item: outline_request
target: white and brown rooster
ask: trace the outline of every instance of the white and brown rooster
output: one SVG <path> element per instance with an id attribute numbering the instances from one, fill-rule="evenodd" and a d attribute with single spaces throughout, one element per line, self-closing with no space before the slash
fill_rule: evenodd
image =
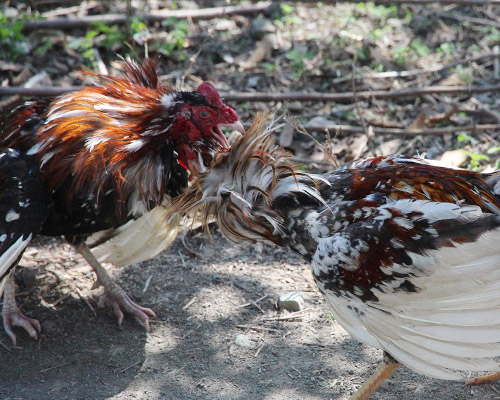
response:
<path id="1" fill-rule="evenodd" d="M 222 231 L 232 241 L 248 240 L 270 242 L 293 249 L 311 263 L 314 279 L 338 322 L 356 339 L 384 351 L 384 363 L 352 398 L 365 400 L 401 364 L 421 374 L 440 379 L 462 379 L 461 371 L 477 371 L 498 369 L 499 365 L 494 359 L 500 352 L 500 202 L 497 196 L 500 174 L 483 174 L 433 165 L 424 159 L 395 155 L 362 160 L 321 175 L 308 174 L 298 170 L 288 162 L 285 153 L 275 145 L 265 117 L 260 116 L 249 131 L 228 152 L 222 153 L 209 170 L 199 175 L 197 182 L 175 201 L 174 208 L 184 214 L 198 214 L 205 223 L 213 216 Z M 468 381 L 476 384 L 498 379 L 496 374 Z"/>

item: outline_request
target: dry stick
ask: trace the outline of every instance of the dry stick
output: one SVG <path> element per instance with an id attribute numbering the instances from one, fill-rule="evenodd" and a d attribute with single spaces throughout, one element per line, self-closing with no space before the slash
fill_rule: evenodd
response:
<path id="1" fill-rule="evenodd" d="M 302 92 L 275 93 L 253 92 L 239 92 L 225 93 L 221 92 L 221 96 L 227 101 L 241 102 L 262 101 L 278 102 L 289 101 L 333 102 L 346 103 L 353 102 L 355 97 L 352 92 L 334 93 Z M 392 91 L 365 91 L 357 92 L 356 96 L 358 100 L 380 99 L 394 99 L 406 97 L 417 97 L 430 94 L 443 94 L 466 95 L 478 93 L 495 92 L 500 92 L 500 84 L 487 86 L 469 86 L 465 85 L 457 86 L 430 86 L 419 88 L 410 88 Z M 27 88 L 15 86 L 0 87 L 0 96 L 18 95 L 25 96 L 34 96 L 38 97 L 47 96 L 56 96 L 67 92 L 81 89 L 81 87 L 45 87 Z"/>
<path id="2" fill-rule="evenodd" d="M 399 128 L 382 128 L 372 127 L 375 135 L 393 135 L 410 136 L 423 135 L 428 136 L 449 134 L 466 131 L 473 131 L 473 132 L 489 130 L 500 130 L 500 124 L 481 124 L 477 125 L 473 124 L 461 126 L 453 126 L 438 128 L 411 129 Z M 343 136 L 343 134 L 349 134 L 364 133 L 364 129 L 360 127 L 345 125 L 328 125 L 306 126 L 307 131 L 319 131 L 324 132 L 325 130 L 332 131 L 336 131 L 338 136 Z"/>
<path id="3" fill-rule="evenodd" d="M 472 17 L 462 15 L 454 13 L 434 12 L 431 14 L 437 16 L 444 19 L 452 19 L 463 22 L 469 22 L 475 25 L 482 25 L 495 27 L 500 29 L 500 22 L 494 21 L 487 19 Z M 498 4 L 500 3 L 495 3 Z"/>
<path id="4" fill-rule="evenodd" d="M 440 4 L 454 4 L 458 6 L 465 6 L 472 5 L 477 6 L 500 5 L 500 0 L 369 0 L 374 2 L 373 3 L 382 5 L 385 4 L 393 5 L 404 4 L 411 4 L 422 5 L 439 3 Z M 364 1 L 356 0 L 325 0 L 321 2 L 324 4 L 351 3 L 358 3 L 367 2 L 368 0 Z M 317 0 L 300 0 L 294 1 L 292 0 L 291 3 L 295 2 L 306 3 L 312 3 L 317 4 Z"/>
<path id="5" fill-rule="evenodd" d="M 260 2 L 256 4 L 245 6 L 236 6 L 218 7 L 194 10 L 162 10 L 151 13 L 136 13 L 135 16 L 146 22 L 159 22 L 171 17 L 182 19 L 188 18 L 195 19 L 207 19 L 218 18 L 233 15 L 242 15 L 255 13 L 264 10 L 270 6 L 271 2 Z M 60 18 L 44 20 L 26 21 L 23 30 L 28 31 L 38 29 L 69 29 L 86 27 L 96 22 L 100 22 L 108 24 L 122 24 L 128 21 L 127 15 L 123 14 L 105 14 L 101 15 L 96 15 L 74 18 Z"/>
<path id="6" fill-rule="evenodd" d="M 376 73 L 360 74 L 354 77 L 356 80 L 373 79 L 400 78 L 433 73 L 443 71 L 457 66 L 479 61 L 486 61 L 492 59 L 500 58 L 500 54 L 491 53 L 487 54 L 484 54 L 469 58 L 452 62 L 444 65 L 426 68 L 427 69 L 417 69 L 401 71 L 388 71 Z M 335 84 L 346 82 L 352 80 L 352 74 L 346 76 L 337 78 L 331 80 L 330 83 Z"/>
<path id="7" fill-rule="evenodd" d="M 65 15 L 76 13 L 81 11 L 82 10 L 88 10 L 96 7 L 100 4 L 96 1 L 93 2 L 90 2 L 86 4 L 83 3 L 77 6 L 75 6 L 64 8 L 60 8 L 42 13 L 41 16 L 47 18 L 59 17 Z"/>

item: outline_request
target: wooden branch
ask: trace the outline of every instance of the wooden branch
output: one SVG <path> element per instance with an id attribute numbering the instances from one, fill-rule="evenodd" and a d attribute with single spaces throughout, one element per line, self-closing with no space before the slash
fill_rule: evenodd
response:
<path id="1" fill-rule="evenodd" d="M 355 97 L 359 100 L 408 98 L 432 94 L 465 95 L 490 92 L 500 92 L 500 84 L 485 86 L 431 86 L 419 88 L 411 88 L 392 91 L 359 91 L 354 96 L 354 92 L 332 93 L 306 92 L 299 92 L 277 93 L 271 92 L 267 93 L 263 92 L 235 92 L 227 93 L 221 92 L 221 96 L 227 101 L 238 102 L 251 102 L 255 101 L 272 102 L 292 101 L 331 102 L 347 103 L 353 102 Z M 41 97 L 48 96 L 54 96 L 62 94 L 72 90 L 76 90 L 81 87 L 47 87 L 27 88 L 15 86 L 11 87 L 7 86 L 5 87 L 0 87 L 0 96 L 16 95 Z"/>
<path id="2" fill-rule="evenodd" d="M 468 22 L 474 25 L 479 25 L 490 26 L 495 27 L 500 29 L 500 22 L 487 19 L 467 16 L 455 13 L 436 12 L 429 15 L 440 16 L 438 17 L 445 19 L 451 19 L 462 22 Z"/>
<path id="3" fill-rule="evenodd" d="M 424 69 L 418 69 L 399 71 L 389 71 L 370 73 L 362 74 L 358 74 L 353 78 L 357 80 L 374 79 L 401 78 L 433 73 L 443 71 L 457 66 L 479 61 L 485 61 L 498 58 L 500 59 L 500 54 L 494 53 L 487 53 L 464 59 L 451 62 L 444 65 L 435 66 Z M 337 78 L 335 78 L 330 81 L 332 84 L 336 84 L 350 81 L 352 78 L 352 74 L 351 74 Z"/>
<path id="4" fill-rule="evenodd" d="M 458 6 L 477 6 L 500 5 L 500 0 L 369 0 L 379 5 L 389 5 L 412 4 L 420 5 L 435 4 L 437 3 L 442 4 L 454 4 Z M 354 3 L 367 2 L 368 0 L 363 1 L 355 0 L 326 0 L 321 2 L 325 4 L 350 3 Z M 303 3 L 312 3 L 316 4 L 318 0 L 299 0 L 295 1 L 291 0 L 290 3 L 298 2 Z"/>
<path id="5" fill-rule="evenodd" d="M 232 15 L 242 15 L 256 13 L 268 8 L 271 4 L 270 2 L 259 2 L 259 3 L 246 6 L 236 6 L 218 7 L 202 9 L 176 10 L 160 10 L 153 13 L 136 13 L 133 15 L 144 21 L 152 23 L 162 21 L 168 18 L 174 18 L 183 19 L 187 18 L 196 19 L 207 19 L 225 17 Z M 23 30 L 28 31 L 39 29 L 69 29 L 86 27 L 95 22 L 100 22 L 108 24 L 124 24 L 128 19 L 127 15 L 123 14 L 104 14 L 102 15 L 95 15 L 73 18 L 59 18 L 43 20 L 26 21 Z"/>
<path id="6" fill-rule="evenodd" d="M 442 135 L 467 131 L 472 132 L 476 132 L 488 130 L 495 130 L 500 131 L 500 124 L 479 124 L 481 125 L 469 124 L 471 125 L 457 126 L 452 126 L 437 128 L 414 129 L 394 128 L 386 128 L 372 127 L 373 131 L 375 135 L 387 135 L 410 136 L 425 135 L 423 136 Z M 351 134 L 364 133 L 364 129 L 361 127 L 345 125 L 332 125 L 305 126 L 306 131 L 314 131 L 323 132 L 327 130 L 331 132 L 336 132 L 338 136 L 343 136 L 343 134 Z"/>

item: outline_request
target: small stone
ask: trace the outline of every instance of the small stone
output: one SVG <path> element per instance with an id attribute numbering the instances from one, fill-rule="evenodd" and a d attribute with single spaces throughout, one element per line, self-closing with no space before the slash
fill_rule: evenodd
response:
<path id="1" fill-rule="evenodd" d="M 467 162 L 469 158 L 469 157 L 464 151 L 460 150 L 453 150 L 451 151 L 447 151 L 442 154 L 440 161 L 443 163 L 452 167 L 459 167 L 464 166 Z"/>
<path id="2" fill-rule="evenodd" d="M 258 40 L 262 39 L 267 33 L 273 33 L 277 30 L 272 21 L 266 18 L 257 18 L 252 20 L 249 30 L 250 35 L 255 39 Z"/>
<path id="3" fill-rule="evenodd" d="M 230 54 L 225 53 L 227 54 L 222 54 L 223 61 L 229 64 L 233 64 L 235 60 L 234 61 L 234 57 Z"/>
<path id="4" fill-rule="evenodd" d="M 256 88 L 261 78 L 260 76 L 252 76 L 248 78 L 247 83 L 247 87 L 250 88 Z"/>
<path id="5" fill-rule="evenodd" d="M 278 303 L 279 308 L 292 312 L 294 312 L 302 310 L 304 306 L 304 300 L 302 291 L 293 291 L 295 292 L 290 292 L 282 294 L 279 298 Z"/>
<path id="6" fill-rule="evenodd" d="M 215 30 L 220 31 L 233 31 L 237 28 L 236 23 L 232 20 L 218 20 L 215 25 Z"/>
<path id="7" fill-rule="evenodd" d="M 334 125 L 336 123 L 335 122 L 323 116 L 318 115 L 309 120 L 305 125 L 306 128 L 310 126 L 318 127 L 324 126 L 326 127 L 330 125 Z"/>
<path id="8" fill-rule="evenodd" d="M 237 335 L 234 342 L 237 346 L 247 348 L 251 348 L 255 347 L 255 342 L 252 340 L 247 336 L 243 334 L 238 334 L 240 335 Z"/>

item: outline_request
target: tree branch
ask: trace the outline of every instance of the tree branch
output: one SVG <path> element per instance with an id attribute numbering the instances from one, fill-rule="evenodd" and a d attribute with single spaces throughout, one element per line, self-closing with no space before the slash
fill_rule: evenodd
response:
<path id="1" fill-rule="evenodd" d="M 332 93 L 306 92 L 273 93 L 257 92 L 237 92 L 225 93 L 221 92 L 221 96 L 227 101 L 240 102 L 245 102 L 260 101 L 267 102 L 290 101 L 333 102 L 346 103 L 353 102 L 355 97 L 359 100 L 409 98 L 432 94 L 442 94 L 465 95 L 490 92 L 500 92 L 500 84 L 485 86 L 431 86 L 419 88 L 410 88 L 392 91 L 359 91 L 354 96 L 354 92 Z M 16 95 L 42 97 L 59 95 L 74 90 L 80 89 L 82 87 L 39 87 L 29 88 L 14 86 L 0 87 L 0 96 Z"/>
<path id="2" fill-rule="evenodd" d="M 500 0 L 373 0 L 374 3 L 380 5 L 389 5 L 412 4 L 420 5 L 435 4 L 437 3 L 442 4 L 454 4 L 458 6 L 479 6 L 498 5 L 500 4 Z M 353 0 L 326 0 L 321 2 L 325 4 L 350 3 L 356 3 L 363 2 L 365 1 Z M 293 1 L 293 0 L 289 2 L 312 3 L 316 4 L 318 0 L 303 0 Z"/>
<path id="3" fill-rule="evenodd" d="M 500 124 L 479 124 L 481 125 L 469 124 L 471 125 L 457 126 L 453 126 L 437 128 L 414 129 L 396 128 L 384 128 L 372 127 L 373 131 L 375 135 L 388 135 L 411 136 L 424 135 L 426 136 L 451 134 L 459 132 L 470 131 L 475 132 L 489 130 L 500 130 Z M 364 129 L 361 127 L 345 125 L 335 125 L 317 125 L 305 126 L 306 131 L 314 131 L 323 132 L 327 130 L 331 132 L 337 132 L 337 135 L 349 134 L 364 133 Z"/>
<path id="4" fill-rule="evenodd" d="M 146 22 L 159 22 L 171 17 L 182 19 L 188 18 L 197 19 L 207 19 L 223 17 L 233 15 L 240 15 L 256 13 L 268 8 L 271 4 L 270 2 L 259 2 L 259 3 L 246 6 L 233 6 L 188 10 L 160 10 L 153 13 L 137 13 L 133 15 Z M 58 18 L 43 20 L 25 21 L 23 30 L 28 31 L 38 29 L 69 29 L 86 27 L 95 22 L 101 22 L 109 24 L 122 24 L 128 21 L 126 14 L 103 14 L 74 18 Z"/>
<path id="5" fill-rule="evenodd" d="M 485 61 L 493 59 L 500 58 L 500 54 L 492 53 L 482 54 L 461 60 L 454 61 L 447 64 L 429 67 L 425 69 L 418 69 L 398 71 L 388 71 L 371 73 L 359 74 L 354 77 L 356 80 L 375 79 L 401 78 L 434 73 L 443 71 L 457 66 L 479 61 Z M 330 81 L 332 84 L 336 84 L 346 82 L 352 80 L 352 74 L 351 74 L 337 78 L 335 78 Z"/>

